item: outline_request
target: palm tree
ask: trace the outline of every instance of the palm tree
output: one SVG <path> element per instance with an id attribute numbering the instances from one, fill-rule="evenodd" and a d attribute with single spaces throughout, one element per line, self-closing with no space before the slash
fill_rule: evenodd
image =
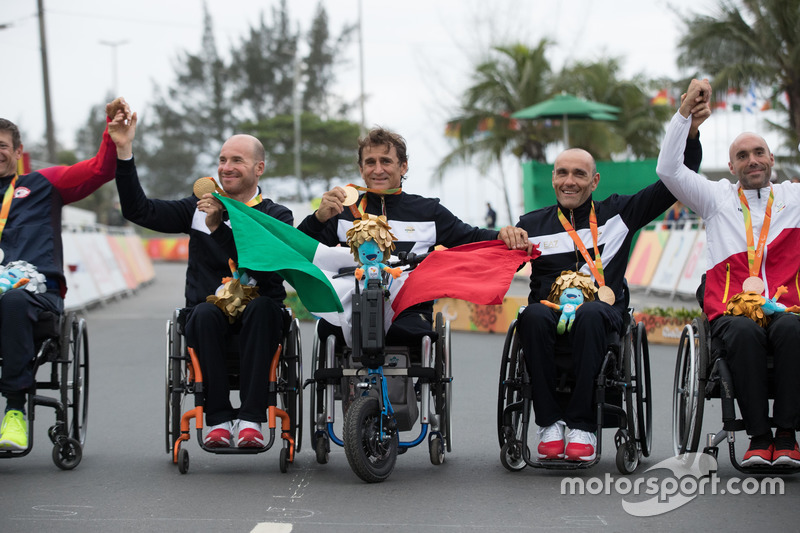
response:
<path id="1" fill-rule="evenodd" d="M 612 155 L 628 152 L 630 156 L 637 158 L 657 158 L 664 123 L 674 111 L 673 107 L 652 105 L 647 91 L 652 82 L 640 77 L 629 80 L 619 79 L 620 63 L 618 59 L 608 58 L 592 63 L 579 62 L 563 70 L 552 83 L 555 92 L 564 91 L 589 100 L 620 107 L 617 121 L 586 121 L 570 132 L 572 147 L 581 147 L 592 153 L 596 160 L 610 160 Z"/>
<path id="2" fill-rule="evenodd" d="M 788 128 L 780 128 L 786 135 L 789 147 L 793 150 L 800 139 L 800 2 L 796 0 L 721 0 L 718 6 L 719 12 L 717 16 L 694 15 L 684 19 L 686 28 L 679 44 L 679 65 L 697 68 L 713 78 L 715 86 L 722 88 L 745 88 L 750 82 L 763 86 L 774 87 L 774 96 L 785 91 L 788 96 Z"/>
<path id="3" fill-rule="evenodd" d="M 496 57 L 491 57 L 477 66 L 473 76 L 474 82 L 464 93 L 463 102 L 456 115 L 448 121 L 449 136 L 456 138 L 458 144 L 440 163 L 434 175 L 440 180 L 446 171 L 454 165 L 468 162 L 477 156 L 480 171 L 485 171 L 492 164 L 497 164 L 500 169 L 501 184 L 509 217 L 513 219 L 506 181 L 501 162 L 503 155 L 509 152 L 521 159 L 545 161 L 545 145 L 557 138 L 558 132 L 552 133 L 539 124 L 530 121 L 518 122 L 510 118 L 510 114 L 543 100 L 549 96 L 550 64 L 544 56 L 550 41 L 543 38 L 535 48 L 520 44 L 491 48 Z"/>

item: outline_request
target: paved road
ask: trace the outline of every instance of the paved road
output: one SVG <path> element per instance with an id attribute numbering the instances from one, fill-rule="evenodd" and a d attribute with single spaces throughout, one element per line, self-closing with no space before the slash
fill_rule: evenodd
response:
<path id="1" fill-rule="evenodd" d="M 495 416 L 498 365 L 503 336 L 468 333 L 454 333 L 454 449 L 443 466 L 431 466 L 426 447 L 416 448 L 399 457 L 395 471 L 384 484 L 364 484 L 350 470 L 342 448 L 334 448 L 328 465 L 317 465 L 308 441 L 287 474 L 279 473 L 277 448 L 256 456 L 219 456 L 203 452 L 191 441 L 191 467 L 188 475 L 180 475 L 164 450 L 164 325 L 174 306 L 182 301 L 182 267 L 158 264 L 156 282 L 133 295 L 88 312 L 91 352 L 91 384 L 89 433 L 83 461 L 75 471 L 62 472 L 52 464 L 46 431 L 54 416 L 43 408 L 38 411 L 35 450 L 26 458 L 0 461 L 0 532 L 151 532 L 170 531 L 227 532 L 322 531 L 345 532 L 378 531 L 543 531 L 548 530 L 689 531 L 724 525 L 732 530 L 797 530 L 795 503 L 800 492 L 797 478 L 786 479 L 784 496 L 736 495 L 704 495 L 669 513 L 643 518 L 630 515 L 622 507 L 623 496 L 609 489 L 609 494 L 561 495 L 562 473 L 529 469 L 514 473 L 506 471 L 499 462 Z M 662 477 L 669 471 L 644 472 L 648 468 L 670 457 L 670 405 L 675 348 L 653 346 L 652 351 L 656 421 L 654 453 L 629 480 Z M 605 454 L 596 468 L 575 474 L 595 488 L 608 476 L 623 489 L 614 462 L 611 432 L 605 432 Z M 720 462 L 720 477 L 724 482 L 737 476 L 723 452 Z M 710 429 L 720 421 L 718 405 L 707 405 L 706 425 Z M 304 324 L 305 366 L 310 366 L 311 327 Z M 644 501 L 647 497 L 624 497 L 632 501 Z"/>

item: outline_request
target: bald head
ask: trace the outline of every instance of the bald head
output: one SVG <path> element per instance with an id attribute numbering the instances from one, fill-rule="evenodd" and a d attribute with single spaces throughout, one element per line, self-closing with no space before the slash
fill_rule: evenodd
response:
<path id="1" fill-rule="evenodd" d="M 596 170 L 596 164 L 591 154 L 583 149 L 573 148 L 564 151 L 557 157 L 554 166 L 552 184 L 559 204 L 566 209 L 574 209 L 586 202 L 596 188 L 600 178 Z"/>
<path id="2" fill-rule="evenodd" d="M 265 150 L 260 140 L 252 135 L 246 134 L 237 134 L 228 138 L 223 147 L 229 143 L 234 143 L 240 146 L 249 145 L 252 150 L 252 155 L 255 162 L 265 161 Z"/>
<path id="3" fill-rule="evenodd" d="M 768 186 L 770 181 L 772 168 L 774 164 L 774 158 L 764 138 L 754 133 L 744 132 L 736 137 L 729 148 L 729 169 L 732 175 L 736 176 L 743 189 L 756 189 Z"/>

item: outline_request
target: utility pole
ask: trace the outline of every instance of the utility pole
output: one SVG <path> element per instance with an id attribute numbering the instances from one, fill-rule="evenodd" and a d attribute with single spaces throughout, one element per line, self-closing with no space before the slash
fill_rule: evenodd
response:
<path id="1" fill-rule="evenodd" d="M 365 106 L 364 71 L 363 35 L 362 10 L 362 1 L 358 0 L 358 29 L 359 51 L 360 90 L 360 109 L 361 117 L 360 124 L 361 136 L 365 136 L 366 131 Z"/>
<path id="2" fill-rule="evenodd" d="M 57 164 L 56 146 L 50 94 L 46 40 L 45 34 L 44 11 L 43 0 L 37 0 L 40 36 L 41 58 L 42 62 L 43 82 L 45 105 L 46 129 L 46 134 L 48 157 L 49 163 L 53 164 Z"/>
<path id="3" fill-rule="evenodd" d="M 128 40 L 122 40 L 114 41 L 100 40 L 99 43 L 103 45 L 111 47 L 112 53 L 112 85 L 111 89 L 112 97 L 115 98 L 119 95 L 118 90 L 118 72 L 117 49 L 120 46 L 128 43 Z"/>

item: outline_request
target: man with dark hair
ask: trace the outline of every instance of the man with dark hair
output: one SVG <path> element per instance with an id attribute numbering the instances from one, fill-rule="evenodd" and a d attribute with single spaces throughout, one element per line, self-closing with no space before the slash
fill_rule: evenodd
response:
<path id="1" fill-rule="evenodd" d="M 440 204 L 439 200 L 406 193 L 401 188 L 408 169 L 408 158 L 405 140 L 398 134 L 383 128 L 374 128 L 358 141 L 358 166 L 366 187 L 355 187 L 363 193 L 349 209 L 345 209 L 346 191 L 340 186 L 324 193 L 318 209 L 301 222 L 298 229 L 328 246 L 346 245 L 346 233 L 353 225 L 353 221 L 364 213 L 386 216 L 393 233 L 397 236 L 396 251 L 401 252 L 427 253 L 439 245 L 451 247 L 473 242 L 500 239 L 511 249 L 527 249 L 529 245 L 526 232 L 509 226 L 497 231 L 477 228 L 464 223 Z M 392 345 L 412 345 L 432 330 L 433 302 L 426 302 L 402 311 L 394 320 L 386 336 L 386 343 Z M 341 330 L 321 321 L 320 326 L 321 338 L 333 333 L 344 343 Z"/>
<path id="2" fill-rule="evenodd" d="M 205 388 L 205 417 L 208 430 L 203 442 L 209 447 L 230 447 L 233 433 L 238 429 L 237 447 L 261 447 L 265 445 L 261 424 L 267 421 L 269 367 L 272 357 L 283 337 L 285 316 L 283 300 L 286 296 L 282 277 L 272 272 L 248 272 L 251 284 L 257 286 L 258 294 L 232 324 L 220 308 L 205 299 L 214 294 L 223 278 L 231 276 L 229 259 L 236 263 L 238 257 L 230 224 L 223 220 L 223 205 L 210 193 L 169 201 L 147 198 L 140 184 L 133 157 L 132 146 L 137 118 L 135 112 L 132 119 L 133 127 L 124 135 L 114 136 L 119 158 L 116 180 L 123 215 L 127 220 L 155 231 L 188 234 L 190 240 L 185 292 L 186 304 L 190 309 L 186 325 L 187 344 L 195 349 L 203 373 Z M 230 137 L 221 148 L 218 161 L 218 178 L 225 195 L 292 226 L 293 218 L 290 210 L 262 196 L 258 181 L 265 168 L 265 151 L 260 141 L 253 136 L 240 134 Z M 225 357 L 226 342 L 234 334 L 239 334 L 240 382 L 240 408 L 232 408 Z"/>
<path id="3" fill-rule="evenodd" d="M 25 450 L 28 446 L 27 425 L 25 419 L 26 395 L 35 378 L 32 363 L 35 353 L 33 328 L 41 313 L 47 311 L 59 314 L 63 313 L 63 299 L 67 289 L 64 275 L 61 233 L 62 206 L 82 199 L 113 178 L 116 162 L 116 151 L 108 132 L 104 132 L 100 149 L 94 157 L 71 166 L 57 166 L 19 175 L 23 146 L 18 128 L 11 121 L 0 118 L 0 195 L 3 199 L 0 211 L 0 262 L 6 264 L 23 261 L 31 280 L 27 285 L 5 292 L 0 299 L 0 349 L 3 359 L 0 381 L 0 391 L 6 399 L 5 415 L 0 426 L 0 449 Z M 124 120 L 128 112 L 124 99 L 119 98 L 108 104 L 108 109 L 121 112 L 120 122 L 110 121 L 108 128 L 125 128 Z"/>

